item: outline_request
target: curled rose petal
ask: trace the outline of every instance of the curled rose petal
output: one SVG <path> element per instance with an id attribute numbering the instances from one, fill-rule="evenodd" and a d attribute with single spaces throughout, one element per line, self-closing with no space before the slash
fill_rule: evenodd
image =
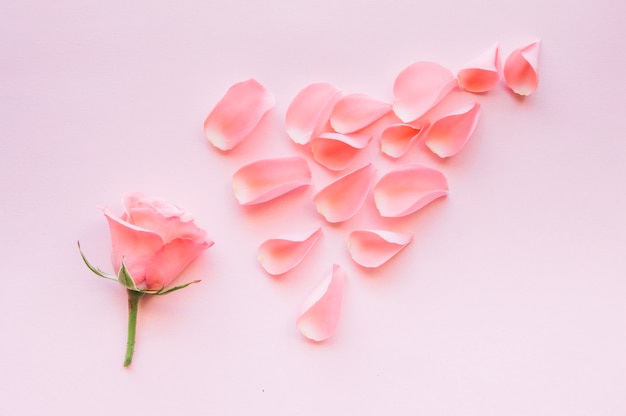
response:
<path id="1" fill-rule="evenodd" d="M 341 313 L 345 283 L 346 279 L 345 271 L 339 266 L 335 264 L 330 272 L 306 299 L 299 311 L 296 323 L 298 330 L 308 339 L 319 342 L 327 339 L 335 333 Z"/>
<path id="2" fill-rule="evenodd" d="M 306 87 L 298 93 L 289 106 L 286 112 L 285 122 L 288 135 L 295 143 L 302 144 L 307 144 L 310 140 L 318 135 L 327 123 L 333 108 L 341 96 L 341 92 L 331 85 L 326 83 L 315 83 Z"/>
<path id="3" fill-rule="evenodd" d="M 401 71 L 394 82 L 393 91 L 394 96 L 393 107 L 394 113 L 405 123 L 416 120 L 436 104 L 458 84 L 453 73 L 448 69 L 438 64 L 431 62 L 416 62 Z"/>
<path id="4" fill-rule="evenodd" d="M 344 221 L 350 218 L 356 214 L 363 204 L 367 196 L 375 171 L 371 163 L 338 179 L 317 193 L 314 198 L 314 202 L 317 210 L 329 223 L 336 223 Z"/>
<path id="5" fill-rule="evenodd" d="M 235 147 L 251 134 L 266 113 L 275 106 L 274 96 L 269 92 L 256 80 L 251 79 L 233 85 L 208 115 L 204 123 L 204 132 L 208 140 L 217 148 L 223 150 L 229 150 Z"/>
<path id="6" fill-rule="evenodd" d="M 413 235 L 408 233 L 400 233 L 382 230 L 356 230 L 350 234 L 348 242 L 348 249 L 353 260 L 358 264 L 364 267 L 371 268 L 375 268 L 380 266 L 388 261 L 410 243 L 413 239 Z"/>
<path id="7" fill-rule="evenodd" d="M 341 98 L 334 107 L 330 116 L 330 123 L 332 127 L 336 132 L 345 134 L 354 132 L 363 129 L 382 117 L 391 111 L 391 105 L 374 99 L 364 94 L 350 94 Z"/>
<path id="8" fill-rule="evenodd" d="M 497 44 L 467 64 L 458 72 L 457 76 L 459 85 L 468 92 L 480 93 L 488 91 L 497 85 L 500 79 L 501 65 L 498 46 Z"/>
<path id="9" fill-rule="evenodd" d="M 428 128 L 429 123 L 425 121 L 423 122 L 412 125 L 399 123 L 391 125 L 382 132 L 380 140 L 381 142 L 381 151 L 391 157 L 398 158 L 406 154 L 412 144 L 416 142 Z"/>
<path id="10" fill-rule="evenodd" d="M 326 132 L 311 141 L 311 147 L 314 159 L 323 166 L 332 170 L 342 170 L 349 166 L 357 155 L 359 151 L 366 147 L 372 137 L 371 135 L 359 134 L 345 134 Z"/>
<path id="11" fill-rule="evenodd" d="M 436 199 L 448 195 L 448 185 L 445 176 L 438 170 L 420 165 L 410 165 L 390 172 L 383 176 L 374 187 L 374 198 L 376 206 L 381 216 L 386 217 L 399 217 L 408 215 L 422 208 Z"/>
<path id="12" fill-rule="evenodd" d="M 258 255 L 259 262 L 266 272 L 272 275 L 279 275 L 285 273 L 298 265 L 312 248 L 323 233 L 319 226 L 315 231 L 307 233 L 293 234 L 266 240 L 259 246 Z"/>
<path id="13" fill-rule="evenodd" d="M 538 66 L 539 43 L 538 41 L 513 51 L 506 60 L 504 66 L 504 78 L 507 86 L 517 94 L 525 96 L 532 94 L 538 88 L 538 74 L 537 70 Z"/>
<path id="14" fill-rule="evenodd" d="M 262 203 L 268 201 L 300 187 L 310 185 L 311 181 L 311 172 L 305 159 L 300 156 L 282 158 L 266 159 L 257 161 L 242 167 L 233 176 L 233 190 L 236 198 L 241 205 L 249 205 Z"/>
<path id="15" fill-rule="evenodd" d="M 480 105 L 476 102 L 468 106 L 463 107 L 441 118 L 434 122 L 426 134 L 425 145 L 434 153 L 443 158 L 452 156 L 461 150 L 471 135 L 477 125 L 480 112 Z"/>

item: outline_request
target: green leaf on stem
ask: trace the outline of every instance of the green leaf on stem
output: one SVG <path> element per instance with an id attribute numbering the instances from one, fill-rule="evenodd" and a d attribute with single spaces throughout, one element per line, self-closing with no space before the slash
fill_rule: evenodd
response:
<path id="1" fill-rule="evenodd" d="M 122 260 L 122 264 L 120 270 L 118 274 L 118 278 L 117 280 L 123 285 L 130 290 L 137 292 L 139 291 L 132 277 L 128 271 L 124 263 L 123 258 Z"/>
<path id="2" fill-rule="evenodd" d="M 77 242 L 79 251 L 82 258 L 87 267 L 95 274 L 101 277 L 112 280 L 117 281 L 118 279 L 113 275 L 104 272 L 100 269 L 92 265 L 86 258 L 84 254 L 81 249 L 80 242 Z"/>

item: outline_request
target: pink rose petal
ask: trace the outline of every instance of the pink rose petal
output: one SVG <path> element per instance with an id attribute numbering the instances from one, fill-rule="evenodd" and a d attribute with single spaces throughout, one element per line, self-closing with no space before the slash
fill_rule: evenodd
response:
<path id="1" fill-rule="evenodd" d="M 467 91 L 477 93 L 487 92 L 497 85 L 500 79 L 501 67 L 498 45 L 497 44 L 464 66 L 457 74 L 459 85 Z"/>
<path id="2" fill-rule="evenodd" d="M 364 94 L 350 94 L 341 98 L 334 107 L 330 116 L 330 123 L 332 127 L 336 132 L 345 134 L 355 132 L 368 126 L 391 111 L 391 105 L 374 99 Z"/>
<path id="3" fill-rule="evenodd" d="M 336 331 L 341 313 L 346 277 L 345 271 L 339 266 L 335 264 L 330 272 L 306 299 L 299 311 L 296 323 L 298 330 L 308 339 L 319 342 L 327 339 L 333 335 Z"/>
<path id="4" fill-rule="evenodd" d="M 241 205 L 249 205 L 262 203 L 271 200 L 300 187 L 310 185 L 311 181 L 311 172 L 305 159 L 301 157 L 289 157 L 259 160 L 240 168 L 233 176 L 233 190 L 236 198 Z"/>
<path id="5" fill-rule="evenodd" d="M 402 70 L 394 82 L 393 91 L 394 96 L 393 107 L 394 113 L 405 123 L 416 120 L 436 104 L 457 85 L 456 79 L 450 70 L 438 64 L 431 62 L 417 62 Z"/>
<path id="6" fill-rule="evenodd" d="M 348 249 L 353 260 L 358 264 L 364 267 L 371 268 L 375 268 L 380 266 L 385 263 L 398 253 L 412 241 L 414 235 L 407 233 L 403 233 L 381 230 L 356 230 L 350 234 L 348 242 Z"/>
<path id="7" fill-rule="evenodd" d="M 229 150 L 235 147 L 251 134 L 266 113 L 275 106 L 274 96 L 253 78 L 233 85 L 208 115 L 204 123 L 204 132 L 208 140 L 217 148 L 223 150 Z"/>
<path id="8" fill-rule="evenodd" d="M 312 248 L 323 233 L 319 226 L 315 231 L 307 233 L 292 234 L 266 240 L 259 246 L 258 255 L 259 262 L 266 272 L 272 275 L 279 275 L 285 273 L 298 265 Z"/>
<path id="9" fill-rule="evenodd" d="M 359 210 L 363 204 L 366 198 L 375 173 L 375 170 L 371 163 L 338 179 L 317 193 L 314 198 L 314 202 L 317 210 L 329 223 L 336 223 L 344 221 L 355 215 Z"/>
<path id="10" fill-rule="evenodd" d="M 391 157 L 398 158 L 406 154 L 412 144 L 416 142 L 423 134 L 427 129 L 429 125 L 427 121 L 412 125 L 399 123 L 391 125 L 383 131 L 380 139 L 381 143 L 381 151 Z"/>
<path id="11" fill-rule="evenodd" d="M 429 149 L 440 157 L 449 157 L 454 155 L 462 149 L 476 127 L 480 113 L 480 106 L 476 101 L 472 104 L 461 108 L 441 118 L 434 122 L 426 134 L 425 144 Z"/>
<path id="12" fill-rule="evenodd" d="M 518 49 L 514 50 L 505 61 L 504 70 L 504 78 L 508 87 L 518 94 L 525 96 L 532 94 L 538 88 L 538 56 L 540 43 L 537 41 Z"/>
<path id="13" fill-rule="evenodd" d="M 389 172 L 380 179 L 374 188 L 374 198 L 376 206 L 381 216 L 386 217 L 399 217 L 408 215 L 422 208 L 436 199 L 448 195 L 448 185 L 445 177 L 439 170 L 419 165 L 410 165 L 403 168 Z"/>
<path id="14" fill-rule="evenodd" d="M 349 166 L 357 155 L 359 151 L 366 147 L 372 137 L 371 135 L 359 134 L 345 134 L 326 132 L 311 141 L 311 147 L 314 159 L 323 166 L 332 170 L 342 170 Z"/>
<path id="15" fill-rule="evenodd" d="M 302 144 L 306 144 L 313 138 L 319 135 L 322 130 L 327 123 L 333 108 L 341 96 L 341 92 L 331 85 L 326 83 L 315 83 L 306 87 L 298 93 L 288 108 L 286 112 L 285 122 L 288 135 L 295 143 Z"/>

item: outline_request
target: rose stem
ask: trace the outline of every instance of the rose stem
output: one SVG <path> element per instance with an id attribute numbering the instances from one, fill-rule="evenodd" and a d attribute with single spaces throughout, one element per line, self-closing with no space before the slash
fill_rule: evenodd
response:
<path id="1" fill-rule="evenodd" d="M 128 319 L 128 331 L 126 353 L 125 355 L 124 366 L 127 367 L 131 364 L 133 356 L 134 351 L 136 328 L 138 307 L 138 303 L 140 299 L 143 295 L 143 293 L 136 291 L 128 290 L 128 308 L 129 312 Z"/>

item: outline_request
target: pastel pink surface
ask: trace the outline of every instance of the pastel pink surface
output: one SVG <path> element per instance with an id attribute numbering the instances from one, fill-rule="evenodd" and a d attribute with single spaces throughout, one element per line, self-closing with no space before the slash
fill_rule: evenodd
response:
<path id="1" fill-rule="evenodd" d="M 617 1 L 574 2 L 469 0 L 430 1 L 200 1 L 172 2 L 63 0 L 59 2 L 5 1 L 0 9 L 0 171 L 3 274 L 0 307 L 0 415 L 280 415 L 577 416 L 626 414 L 626 318 L 626 195 L 621 191 L 626 173 L 626 141 L 623 134 L 624 60 L 626 3 Z M 318 190 L 341 175 L 316 165 L 308 148 L 294 144 L 285 131 L 284 115 L 295 94 L 310 83 L 328 82 L 340 89 L 392 101 L 394 76 L 413 61 L 428 60 L 455 69 L 498 41 L 503 59 L 533 39 L 541 39 L 538 88 L 529 96 L 519 97 L 502 82 L 486 94 L 466 94 L 481 105 L 481 121 L 461 152 L 442 161 L 418 140 L 401 159 L 380 155 L 378 141 L 383 122 L 372 128 L 374 138 L 353 166 L 372 160 L 381 175 L 406 164 L 422 163 L 444 171 L 450 186 L 449 196 L 405 218 L 380 218 L 370 194 L 359 212 L 346 222 L 327 225 L 317 213 L 311 199 Z M 216 243 L 184 269 L 176 282 L 199 279 L 203 282 L 163 297 L 141 299 L 135 356 L 131 370 L 122 368 L 127 319 L 127 300 L 124 287 L 93 275 L 80 260 L 76 240 L 92 263 L 111 272 L 111 240 L 101 206 L 123 213 L 122 194 L 135 190 L 163 198 L 187 209 Z M 206 140 L 201 123 L 231 85 L 250 78 L 258 79 L 277 100 L 249 137 L 229 152 L 218 151 Z M 231 178 L 239 168 L 256 160 L 296 155 L 306 158 L 312 171 L 312 185 L 257 206 L 241 206 L 232 195 Z M 349 277 L 336 334 L 322 343 L 308 342 L 294 326 L 298 307 L 334 263 L 340 265 Z M 269 237 L 315 228 L 321 224 L 324 235 L 296 268 L 277 279 L 268 277 L 256 259 L 258 246 Z M 414 232 L 414 241 L 379 269 L 368 270 L 355 264 L 345 246 L 350 231 L 362 228 Z"/>

